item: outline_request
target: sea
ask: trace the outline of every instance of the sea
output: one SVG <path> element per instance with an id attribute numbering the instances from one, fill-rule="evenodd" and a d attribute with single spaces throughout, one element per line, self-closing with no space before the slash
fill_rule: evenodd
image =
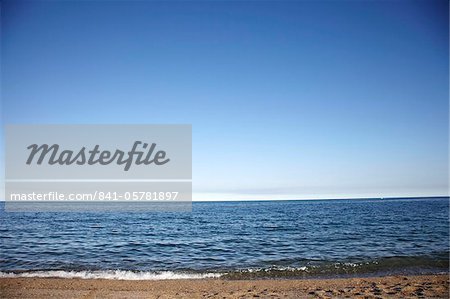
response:
<path id="1" fill-rule="evenodd" d="M 158 212 L 154 211 L 136 212 L 5 212 L 3 203 L 0 210 L 0 277 L 48 277 L 140 280 L 196 278 L 251 279 L 282 279 L 340 277 L 449 273 L 449 197 L 437 198 L 362 199 L 269 201 L 193 202 L 192 212 Z"/>

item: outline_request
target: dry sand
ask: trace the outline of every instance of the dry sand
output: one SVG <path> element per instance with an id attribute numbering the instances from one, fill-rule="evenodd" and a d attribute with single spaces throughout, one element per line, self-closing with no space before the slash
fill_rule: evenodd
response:
<path id="1" fill-rule="evenodd" d="M 449 298 L 449 275 L 427 275 L 425 276 L 403 276 L 364 278 L 331 279 L 289 280 L 226 280 L 220 279 L 186 280 L 136 281 L 64 279 L 52 278 L 0 278 L 0 298 L 315 298 Z"/>

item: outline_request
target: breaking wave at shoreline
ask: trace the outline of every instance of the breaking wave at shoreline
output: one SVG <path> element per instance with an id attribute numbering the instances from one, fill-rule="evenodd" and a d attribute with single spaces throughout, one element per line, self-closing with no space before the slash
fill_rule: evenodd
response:
<path id="1" fill-rule="evenodd" d="M 73 278 L 82 279 L 100 279 L 123 280 L 161 280 L 184 279 L 194 279 L 217 278 L 223 274 L 217 273 L 191 273 L 167 271 L 156 272 L 146 271 L 113 270 L 89 271 L 75 271 L 53 270 L 47 271 L 5 272 L 0 272 L 0 278 L 62 278 L 75 279 Z"/>

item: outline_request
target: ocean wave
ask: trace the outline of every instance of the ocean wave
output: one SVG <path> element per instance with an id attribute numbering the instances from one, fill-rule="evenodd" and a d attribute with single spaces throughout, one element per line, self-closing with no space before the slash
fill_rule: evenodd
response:
<path id="1" fill-rule="evenodd" d="M 163 280 L 186 279 L 193 279 L 216 278 L 221 277 L 224 273 L 191 273 L 183 272 L 163 271 L 159 272 L 141 271 L 117 270 L 89 271 L 75 271 L 53 270 L 46 271 L 14 272 L 0 272 L 0 278 L 62 278 L 95 279 L 126 280 Z"/>
<path id="2" fill-rule="evenodd" d="M 418 274 L 449 273 L 444 269 L 448 269 L 448 260 L 440 260 L 412 257 L 394 257 L 370 261 L 352 262 L 343 262 L 319 261 L 308 263 L 308 265 L 296 267 L 275 265 L 267 267 L 259 267 L 235 270 L 236 271 L 229 271 L 221 276 L 222 279 L 249 279 L 284 278 L 288 279 L 295 278 L 328 277 L 371 275 L 404 274 Z"/>

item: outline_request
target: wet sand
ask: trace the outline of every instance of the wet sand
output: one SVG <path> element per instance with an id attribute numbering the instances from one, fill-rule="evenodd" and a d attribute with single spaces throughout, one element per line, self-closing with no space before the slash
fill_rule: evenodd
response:
<path id="1" fill-rule="evenodd" d="M 0 278 L 0 298 L 161 298 L 300 298 L 449 298 L 449 275 L 425 275 L 423 276 L 402 276 L 363 278 L 326 279 L 294 280 L 227 280 L 219 279 L 185 280 L 135 281 L 91 279 L 28 278 Z"/>

